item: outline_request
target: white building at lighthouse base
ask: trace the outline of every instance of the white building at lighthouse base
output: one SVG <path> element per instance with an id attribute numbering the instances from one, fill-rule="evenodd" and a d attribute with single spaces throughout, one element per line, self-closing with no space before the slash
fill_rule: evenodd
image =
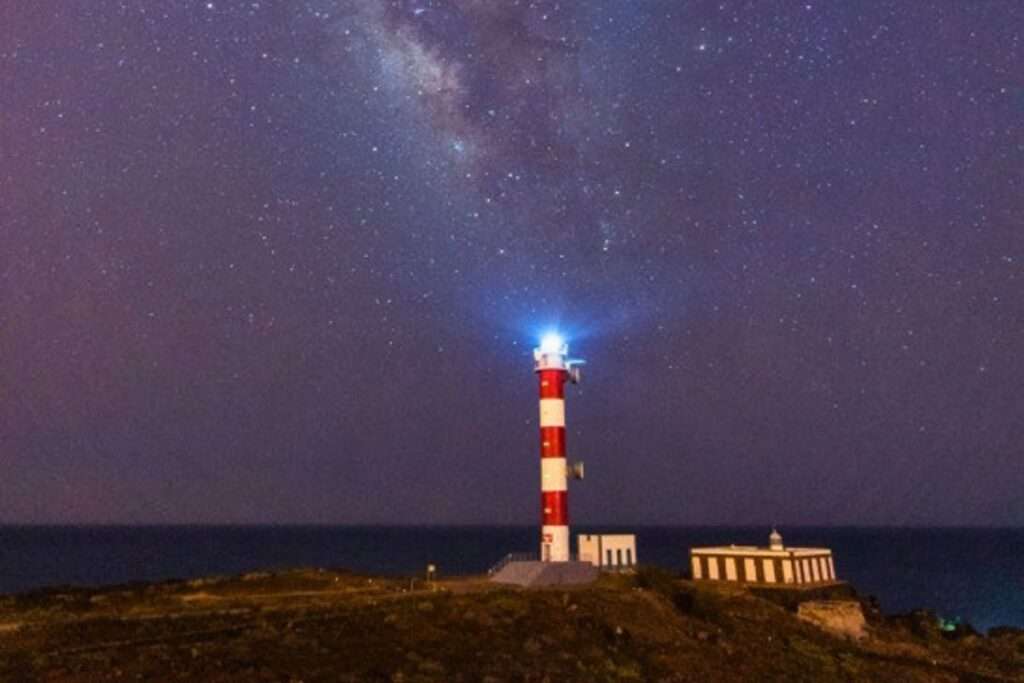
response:
<path id="1" fill-rule="evenodd" d="M 606 571 L 617 571 L 634 569 L 637 563 L 636 544 L 635 534 L 578 534 L 577 539 L 579 561 L 590 563 L 594 566 Z"/>

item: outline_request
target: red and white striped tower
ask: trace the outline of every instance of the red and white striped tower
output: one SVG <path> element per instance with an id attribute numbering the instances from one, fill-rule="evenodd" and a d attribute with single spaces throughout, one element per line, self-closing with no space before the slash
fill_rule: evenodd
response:
<path id="1" fill-rule="evenodd" d="M 565 448 L 565 398 L 564 387 L 567 380 L 575 383 L 579 377 L 578 368 L 573 367 L 578 361 L 568 359 L 568 346 L 560 336 L 552 334 L 544 337 L 539 347 L 534 350 L 535 370 L 539 378 L 540 402 L 541 480 L 541 502 L 542 522 L 540 556 L 543 562 L 565 562 L 570 560 L 570 552 L 567 485 L 569 476 Z M 577 465 L 576 476 L 582 477 L 582 469 Z"/>

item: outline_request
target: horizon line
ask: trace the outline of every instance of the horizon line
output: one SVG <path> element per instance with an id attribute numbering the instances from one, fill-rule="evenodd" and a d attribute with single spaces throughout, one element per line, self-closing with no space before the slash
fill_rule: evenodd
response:
<path id="1" fill-rule="evenodd" d="M 361 522 L 144 522 L 140 523 L 124 522 L 8 522 L 0 521 L 0 528 L 217 528 L 343 528 L 470 529 L 497 528 L 518 529 L 540 527 L 535 523 L 441 523 Z M 595 522 L 573 525 L 569 528 L 592 529 L 596 527 L 606 527 L 620 530 L 629 527 L 648 529 L 770 529 L 774 527 L 797 529 L 831 529 L 888 530 L 901 529 L 924 530 L 936 529 L 949 530 L 1024 530 L 1024 524 L 941 524 L 935 523 L 885 524 L 837 523 L 777 523 L 773 524 L 735 523 L 651 523 L 647 522 L 627 523 Z"/>

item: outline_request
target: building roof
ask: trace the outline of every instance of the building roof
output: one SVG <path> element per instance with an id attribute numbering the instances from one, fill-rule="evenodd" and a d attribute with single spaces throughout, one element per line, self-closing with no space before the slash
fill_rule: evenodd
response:
<path id="1" fill-rule="evenodd" d="M 765 547 L 729 545 L 730 546 L 700 547 L 690 549 L 691 554 L 710 555 L 752 556 L 763 557 L 795 557 L 827 555 L 831 555 L 831 549 L 810 547 L 789 547 L 775 550 Z"/>

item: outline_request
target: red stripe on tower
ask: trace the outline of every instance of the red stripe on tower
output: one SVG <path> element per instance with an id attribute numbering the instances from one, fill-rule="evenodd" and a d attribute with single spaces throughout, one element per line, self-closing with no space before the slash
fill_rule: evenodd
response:
<path id="1" fill-rule="evenodd" d="M 542 522 L 544 526 L 568 526 L 568 504 L 567 491 L 543 491 L 541 499 L 542 509 Z"/>
<path id="2" fill-rule="evenodd" d="M 567 371 L 562 369 L 557 370 L 544 369 L 536 371 L 539 377 L 540 387 L 540 399 L 551 398 L 564 400 L 564 388 Z"/>
<path id="3" fill-rule="evenodd" d="M 540 431 L 541 441 L 541 458 L 558 457 L 565 458 L 565 431 L 564 427 L 542 427 Z"/>
<path id="4" fill-rule="evenodd" d="M 541 490 L 541 559 L 545 561 L 568 561 L 570 557 L 568 517 L 567 468 L 565 445 L 565 402 L 564 387 L 567 379 L 573 379 L 567 346 L 561 338 L 555 335 L 549 335 L 543 339 L 539 348 L 534 350 L 535 368 L 539 381 L 540 412 Z"/>

